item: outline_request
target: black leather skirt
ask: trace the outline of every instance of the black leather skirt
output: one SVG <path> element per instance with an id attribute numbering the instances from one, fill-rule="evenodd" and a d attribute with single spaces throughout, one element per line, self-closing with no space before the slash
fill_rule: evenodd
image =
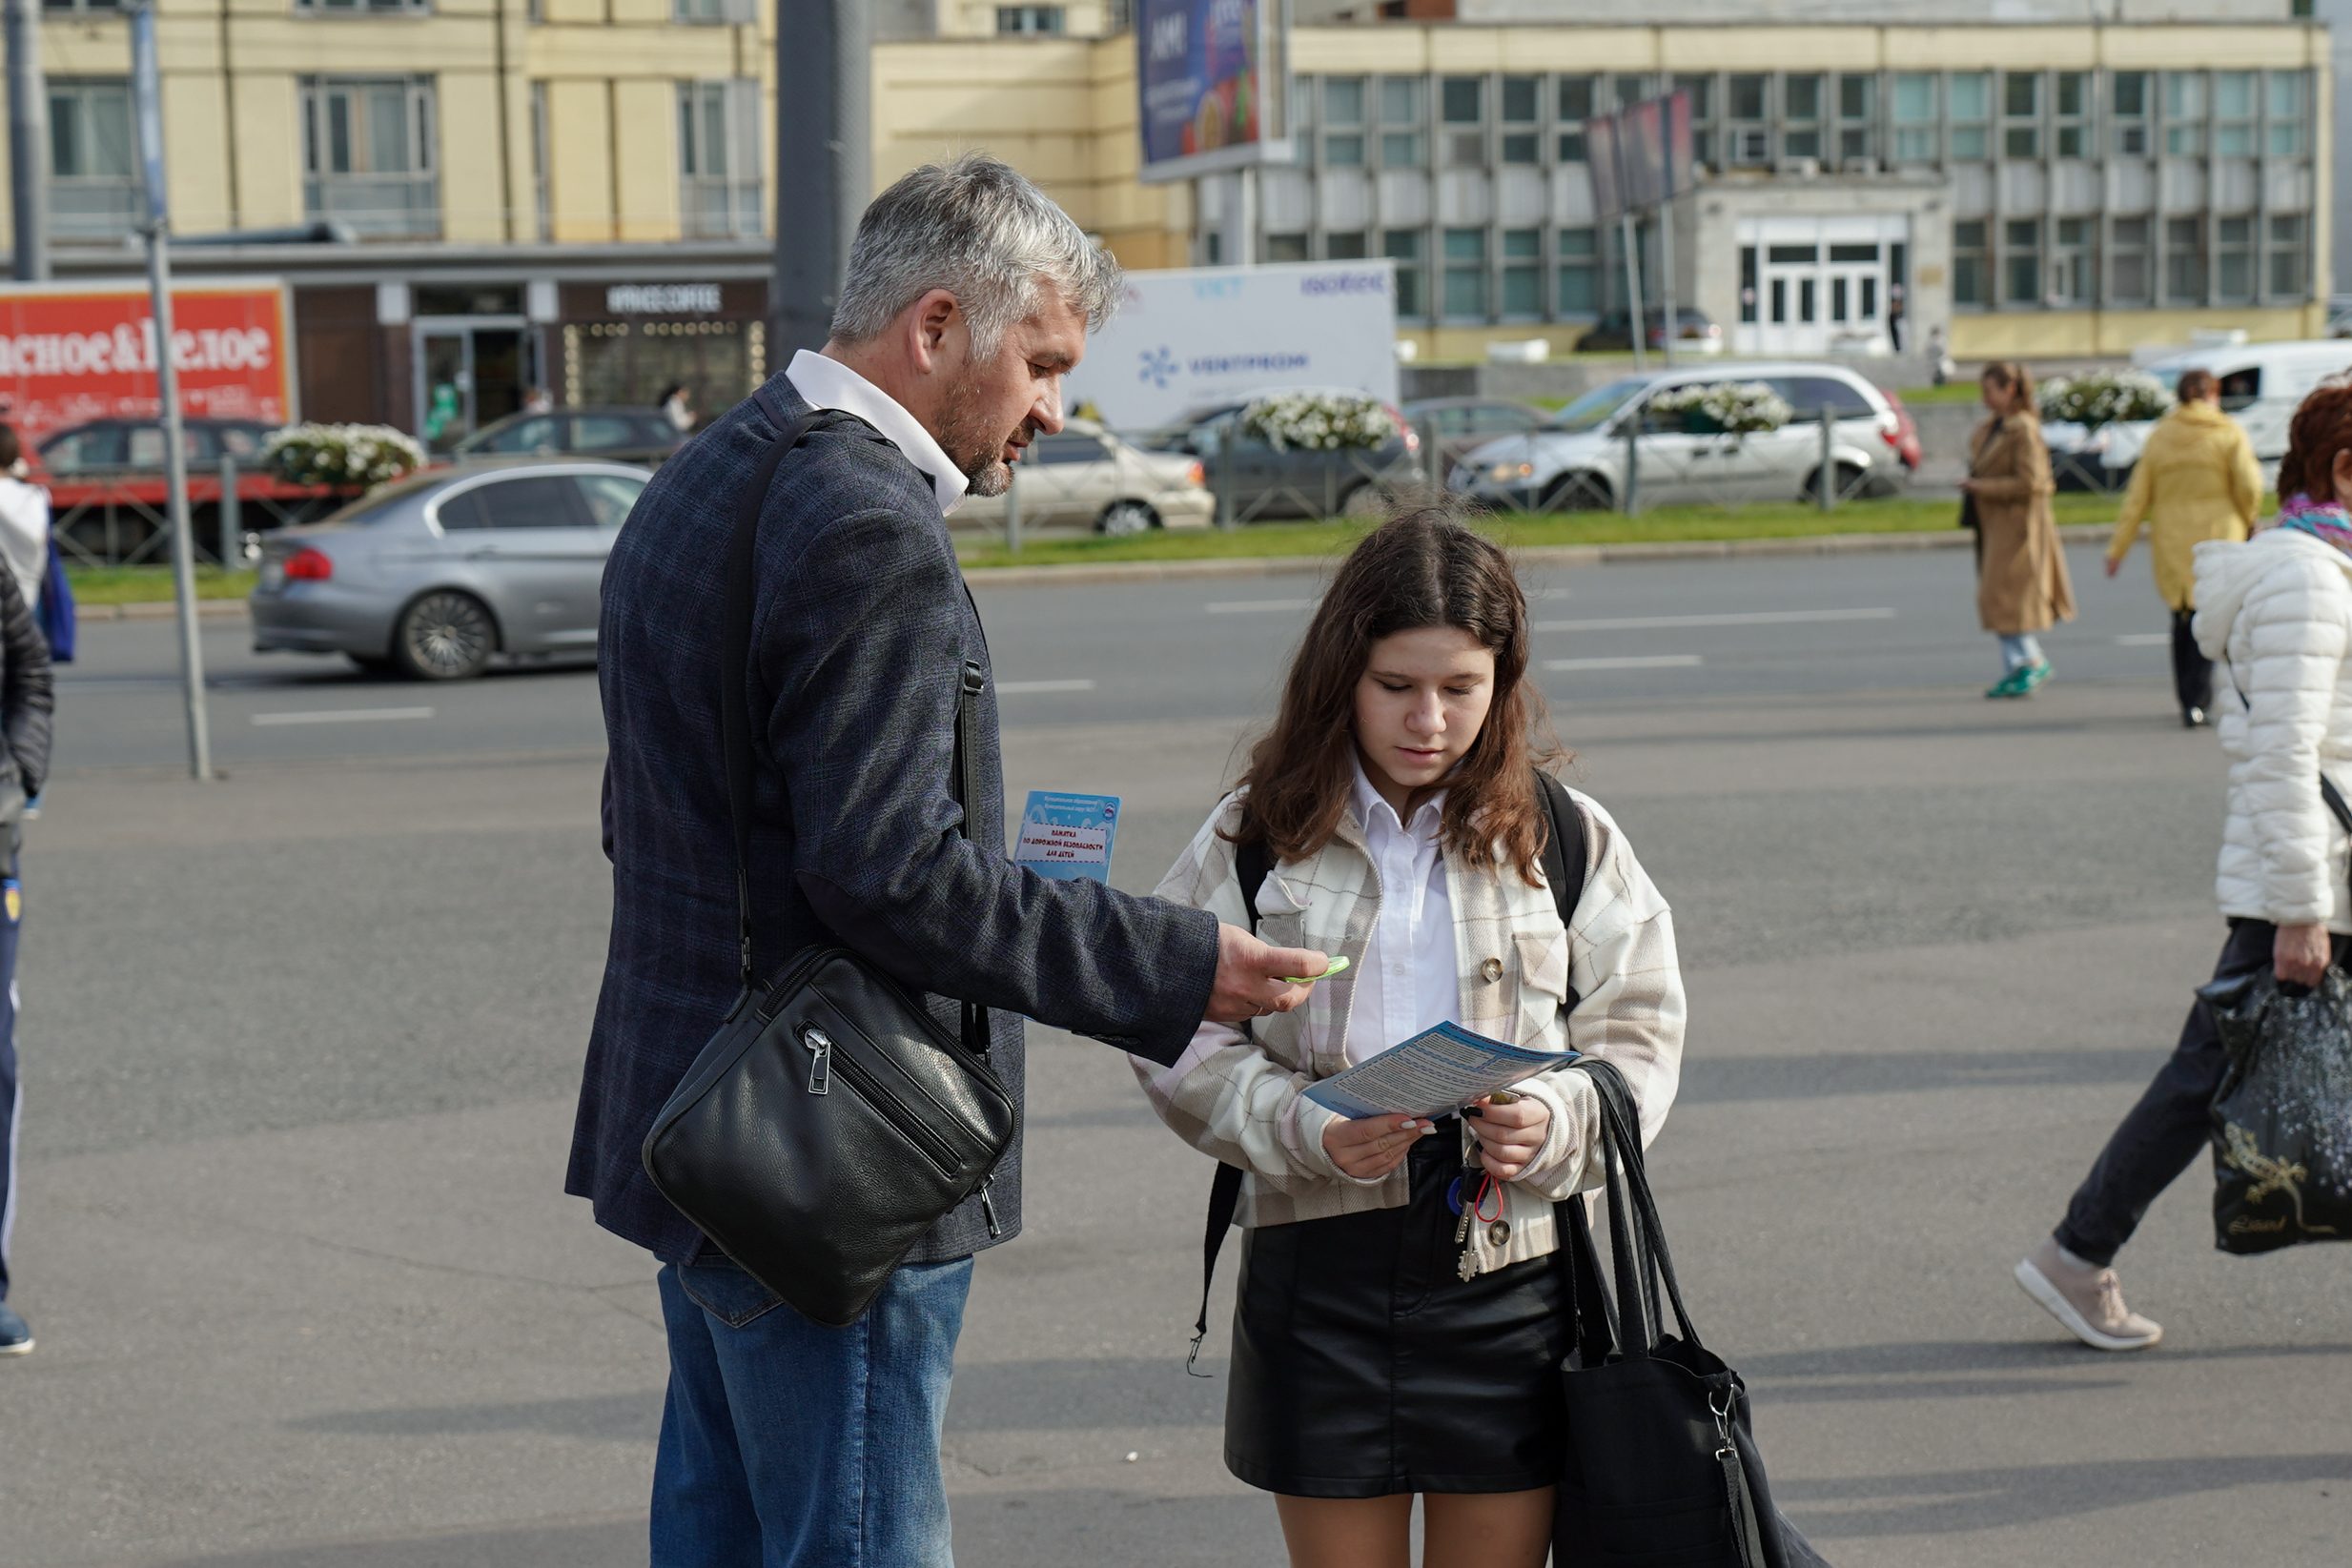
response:
<path id="1" fill-rule="evenodd" d="M 1562 1458 L 1563 1415 L 1557 1370 L 1569 1343 L 1565 1286 L 1554 1255 L 1528 1260 L 1462 1282 L 1446 1189 L 1461 1170 L 1458 1138 L 1449 1123 L 1413 1150 L 1408 1207 L 1251 1230 L 1246 1235 L 1236 1312 L 1226 1425 L 1226 1461 L 1235 1476 L 1284 1496 L 1346 1498 L 1421 1493 L 1493 1493 L 1534 1489 L 1555 1483 Z"/>

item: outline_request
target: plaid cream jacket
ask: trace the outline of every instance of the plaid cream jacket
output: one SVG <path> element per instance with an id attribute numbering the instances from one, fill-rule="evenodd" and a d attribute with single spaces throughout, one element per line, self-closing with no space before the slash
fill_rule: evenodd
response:
<path id="1" fill-rule="evenodd" d="M 1662 1126 L 1677 1089 L 1686 1011 L 1669 909 L 1611 817 L 1590 798 L 1571 792 L 1586 822 L 1587 877 L 1566 930 L 1549 886 L 1465 866 L 1450 849 L 1443 856 L 1455 927 L 1462 1025 L 1526 1048 L 1604 1055 L 1621 1069 L 1638 1101 L 1646 1147 Z M 1352 974 L 1318 985 L 1301 1009 L 1255 1021 L 1246 1030 L 1205 1023 L 1173 1067 L 1132 1058 L 1156 1111 L 1185 1142 L 1246 1171 L 1238 1224 L 1267 1226 L 1406 1205 L 1410 1193 L 1405 1167 L 1372 1182 L 1347 1177 L 1325 1152 L 1321 1136 L 1338 1115 L 1302 1095 L 1308 1084 L 1344 1069 L 1346 1028 L 1356 987 Z M 1304 862 L 1277 865 L 1258 892 L 1258 934 L 1271 945 L 1344 955 L 1360 972 L 1378 918 L 1381 889 L 1352 804 L 1332 845 Z M 1584 1073 L 1544 1074 L 1518 1087 L 1551 1111 L 1545 1145 L 1524 1173 L 1504 1186 L 1508 1241 L 1497 1249 L 1472 1227 L 1480 1270 L 1546 1254 L 1558 1244 L 1551 1203 L 1601 1184 L 1598 1102 Z M 1222 803 L 1157 888 L 1158 896 L 1248 927 L 1234 845 L 1221 835 L 1239 822 L 1239 792 Z M 1572 1013 L 1564 1009 L 1571 988 L 1580 999 Z M 1476 1140 L 1463 1125 L 1463 1151 Z"/>

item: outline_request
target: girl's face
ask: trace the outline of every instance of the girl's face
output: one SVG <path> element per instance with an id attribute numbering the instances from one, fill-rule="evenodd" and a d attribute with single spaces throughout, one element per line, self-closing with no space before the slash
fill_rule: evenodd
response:
<path id="1" fill-rule="evenodd" d="M 1354 697 L 1355 738 L 1370 782 L 1403 819 L 1419 798 L 1434 790 L 1477 741 L 1494 698 L 1495 665 L 1494 654 L 1467 632 L 1450 625 L 1398 632 L 1374 643 Z"/>
<path id="2" fill-rule="evenodd" d="M 1988 411 L 1997 417 L 2004 417 L 2011 413 L 2015 400 L 2013 388 L 1991 377 L 1985 377 L 1980 384 L 1981 400 Z"/>

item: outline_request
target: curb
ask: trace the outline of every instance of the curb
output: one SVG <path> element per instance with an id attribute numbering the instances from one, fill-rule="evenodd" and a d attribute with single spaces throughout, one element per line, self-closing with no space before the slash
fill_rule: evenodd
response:
<path id="1" fill-rule="evenodd" d="M 1933 532 L 1830 535 L 1761 540 L 1634 542 L 1574 546 L 1536 546 L 1509 552 L 1522 566 L 1565 567 L 1700 560 L 1807 557 L 1971 548 L 1975 540 L 1967 531 L 1956 526 Z M 1010 588 L 1252 578 L 1329 572 L 1339 558 L 1330 556 L 1127 562 L 1057 566 L 973 568 L 964 574 L 971 585 Z M 2062 525 L 2057 531 L 2065 543 L 2102 542 L 2113 536 L 2111 524 Z"/>

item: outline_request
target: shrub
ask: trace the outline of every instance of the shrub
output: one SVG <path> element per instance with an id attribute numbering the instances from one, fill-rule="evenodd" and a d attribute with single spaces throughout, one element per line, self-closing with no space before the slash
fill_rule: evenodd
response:
<path id="1" fill-rule="evenodd" d="M 2075 377 L 2055 377 L 2042 384 L 2037 393 L 2037 406 L 2044 420 L 2076 423 L 2094 428 L 2113 422 L 2159 418 L 2167 410 L 2168 400 L 2163 385 L 2151 375 L 2135 370 L 2091 372 Z"/>
<path id="2" fill-rule="evenodd" d="M 1345 394 L 1313 393 L 1278 393 L 1253 401 L 1241 417 L 1243 430 L 1264 440 L 1277 451 L 1301 450 L 1378 449 L 1398 437 L 1398 425 L 1378 399 Z"/>
<path id="3" fill-rule="evenodd" d="M 1794 415 L 1789 403 L 1769 387 L 1760 383 L 1720 381 L 1674 387 L 1651 398 L 1646 409 L 1660 417 L 1680 416 L 1686 431 L 1701 434 L 1765 434 L 1784 428 Z"/>
<path id="4" fill-rule="evenodd" d="M 262 464 L 290 483 L 362 489 L 405 477 L 426 463 L 425 450 L 409 436 L 388 426 L 304 424 L 276 432 L 263 448 Z"/>

